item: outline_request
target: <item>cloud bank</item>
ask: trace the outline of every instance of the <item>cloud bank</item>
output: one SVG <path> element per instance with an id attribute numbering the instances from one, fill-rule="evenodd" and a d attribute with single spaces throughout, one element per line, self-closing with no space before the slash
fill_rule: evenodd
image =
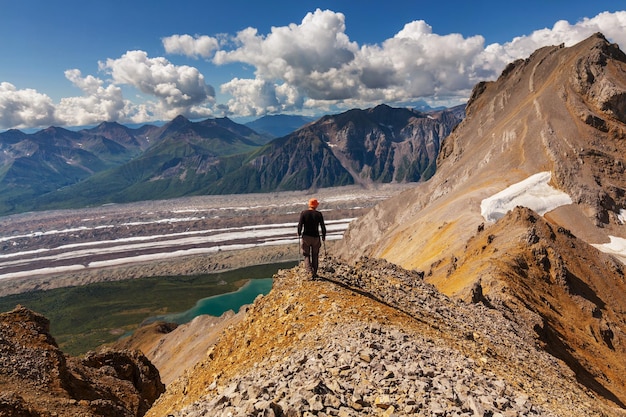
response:
<path id="1" fill-rule="evenodd" d="M 346 34 L 346 17 L 341 13 L 319 9 L 306 15 L 299 24 L 271 28 L 269 33 L 263 34 L 251 26 L 235 34 L 204 35 L 175 34 L 161 40 L 164 51 L 171 59 L 180 58 L 198 61 L 198 66 L 178 65 L 164 57 L 150 57 L 147 52 L 139 50 L 128 51 L 118 58 L 109 58 L 99 63 L 99 74 L 83 76 L 78 69 L 67 69 L 65 77 L 82 92 L 82 96 L 63 98 L 56 104 L 47 95 L 31 89 L 18 89 L 10 83 L 0 83 L 0 128 L 44 127 L 52 124 L 83 125 L 109 121 L 142 123 L 154 120 L 169 120 L 180 113 L 192 119 L 214 115 L 251 116 L 285 112 L 312 114 L 355 107 L 368 107 L 383 102 L 393 105 L 406 105 L 421 100 L 437 105 L 455 105 L 465 102 L 476 82 L 496 79 L 508 63 L 516 59 L 525 58 L 542 46 L 562 44 L 570 46 L 600 31 L 611 41 L 626 46 L 626 11 L 605 13 L 573 23 L 558 20 L 552 28 L 544 28 L 506 43 L 485 45 L 483 36 L 464 37 L 459 34 L 435 34 L 427 22 L 421 20 L 409 22 L 395 35 L 376 44 L 357 44 Z M 215 87 L 207 82 L 203 73 L 198 68 L 201 64 L 215 69 L 228 65 L 238 65 L 252 70 L 252 77 L 235 76 L 217 87 L 221 97 L 217 99 Z"/>

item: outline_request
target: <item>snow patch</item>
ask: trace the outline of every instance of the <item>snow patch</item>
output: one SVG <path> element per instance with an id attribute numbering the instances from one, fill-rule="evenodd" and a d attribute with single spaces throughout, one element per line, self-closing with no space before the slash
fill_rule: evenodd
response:
<path id="1" fill-rule="evenodd" d="M 487 222 L 494 222 L 501 218 L 509 211 L 518 206 L 522 206 L 527 207 L 542 215 L 561 206 L 573 203 L 571 197 L 567 194 L 554 188 L 548 184 L 551 178 L 551 172 L 540 172 L 518 183 L 512 185 L 504 190 L 481 201 L 481 213 Z"/>
<path id="2" fill-rule="evenodd" d="M 621 224 L 625 224 L 626 222 L 626 209 L 621 209 L 619 213 L 618 214 L 618 218 Z"/>
<path id="3" fill-rule="evenodd" d="M 626 264 L 626 239 L 618 237 L 613 236 L 609 236 L 611 242 L 604 244 L 591 244 L 596 248 L 605 253 L 613 255 L 617 258 L 623 263 Z"/>

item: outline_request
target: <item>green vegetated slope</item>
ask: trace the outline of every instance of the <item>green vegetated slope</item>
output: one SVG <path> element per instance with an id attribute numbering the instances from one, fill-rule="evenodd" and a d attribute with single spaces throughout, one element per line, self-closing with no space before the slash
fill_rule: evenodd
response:
<path id="1" fill-rule="evenodd" d="M 294 261 L 284 263 L 254 266 L 218 273 L 193 276 L 178 276 L 156 277 L 110 282 L 104 282 L 75 287 L 62 288 L 45 291 L 36 291 L 13 295 L 0 298 L 0 311 L 10 311 L 18 304 L 46 316 L 51 321 L 51 332 L 62 350 L 71 355 L 81 354 L 98 346 L 115 341 L 124 334 L 137 328 L 147 318 L 165 314 L 187 311 L 200 299 L 235 291 L 248 279 L 269 278 L 279 269 L 293 267 Z"/>

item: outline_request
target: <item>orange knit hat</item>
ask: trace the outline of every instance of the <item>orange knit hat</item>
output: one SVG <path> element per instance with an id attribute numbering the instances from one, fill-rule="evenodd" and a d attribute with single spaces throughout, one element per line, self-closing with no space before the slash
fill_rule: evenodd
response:
<path id="1" fill-rule="evenodd" d="M 317 208 L 319 204 L 318 200 L 314 198 L 313 198 L 309 200 L 308 205 L 309 207 L 313 208 Z"/>

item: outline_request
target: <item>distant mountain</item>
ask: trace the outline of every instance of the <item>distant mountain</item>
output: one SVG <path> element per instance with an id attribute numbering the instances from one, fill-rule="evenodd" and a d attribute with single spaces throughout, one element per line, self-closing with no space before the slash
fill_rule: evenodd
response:
<path id="1" fill-rule="evenodd" d="M 51 127 L 32 134 L 25 134 L 15 130 L 11 130 L 0 134 L 0 213 L 5 212 L 20 211 L 25 208 L 29 208 L 28 201 L 43 194 L 77 183 L 97 173 L 129 160 L 141 152 L 141 144 L 133 138 L 131 131 L 118 125 L 110 129 L 103 125 L 88 131 L 76 132 L 56 127 Z"/>
<path id="2" fill-rule="evenodd" d="M 366 110 L 354 110 L 335 116 L 325 116 L 310 128 L 317 129 L 332 149 L 333 153 L 352 174 L 356 182 L 415 182 L 430 178 L 436 170 L 436 161 L 441 142 L 460 121 L 452 112 L 442 111 L 429 114 L 403 108 L 393 108 L 386 105 L 380 105 L 374 108 Z"/>
<path id="3" fill-rule="evenodd" d="M 408 182 L 425 180 L 435 172 L 437 155 L 441 141 L 460 122 L 463 109 L 424 112 L 380 106 L 368 110 L 355 109 L 335 116 L 326 116 L 291 133 L 268 142 L 267 136 L 227 118 L 219 118 L 193 122 L 181 116 L 161 126 L 147 125 L 133 129 L 114 123 L 106 122 L 92 128 L 74 131 L 53 127 L 29 135 L 13 130 L 0 134 L 1 165 L 0 170 L 0 215 L 23 211 L 79 207 L 112 203 L 171 198 L 191 195 L 266 192 L 382 182 Z M 303 122 L 307 120 L 289 116 L 286 120 Z"/>
<path id="4" fill-rule="evenodd" d="M 296 115 L 267 115 L 251 122 L 245 123 L 246 126 L 261 134 L 265 135 L 270 139 L 281 137 L 289 134 L 297 130 L 307 124 L 316 120 L 315 118 Z"/>
<path id="5" fill-rule="evenodd" d="M 428 112 L 435 111 L 444 110 L 447 108 L 443 106 L 439 106 L 434 108 L 430 106 L 427 102 L 423 100 L 420 100 L 414 103 L 413 103 L 411 107 L 415 110 L 422 112 Z"/>
<path id="6" fill-rule="evenodd" d="M 294 190 L 355 184 L 370 185 L 374 183 L 420 181 L 428 178 L 436 171 L 436 160 L 441 140 L 450 133 L 460 120 L 451 112 L 445 111 L 428 114 L 381 105 L 375 108 L 366 110 L 355 109 L 333 116 L 326 116 L 286 136 L 276 139 L 249 155 L 223 161 L 219 170 L 224 173 L 204 191 L 213 194 L 264 192 L 283 190 Z"/>
<path id="7" fill-rule="evenodd" d="M 42 196 L 36 200 L 34 208 L 66 207 L 70 205 L 76 207 L 87 205 L 170 198 L 201 193 L 207 183 L 214 181 L 216 177 L 212 166 L 218 164 L 219 158 L 248 152 L 259 147 L 261 138 L 256 132 L 227 118 L 209 119 L 199 122 L 192 122 L 182 116 L 178 117 L 159 128 L 151 128 L 143 132 L 142 140 L 149 146 L 146 150 L 135 158 L 65 189 Z"/>
<path id="8" fill-rule="evenodd" d="M 494 310 L 516 322 L 518 332 L 530 334 L 542 348 L 570 367 L 577 380 L 598 398 L 623 410 L 626 406 L 626 300 L 625 264 L 626 218 L 626 54 L 598 33 L 572 47 L 554 46 L 538 49 L 529 58 L 511 63 L 496 81 L 477 84 L 466 107 L 467 118 L 442 142 L 436 173 L 429 181 L 384 202 L 358 221 L 352 222 L 336 255 L 350 259 L 383 258 L 403 267 L 424 272 L 425 279 L 447 295 Z"/>

